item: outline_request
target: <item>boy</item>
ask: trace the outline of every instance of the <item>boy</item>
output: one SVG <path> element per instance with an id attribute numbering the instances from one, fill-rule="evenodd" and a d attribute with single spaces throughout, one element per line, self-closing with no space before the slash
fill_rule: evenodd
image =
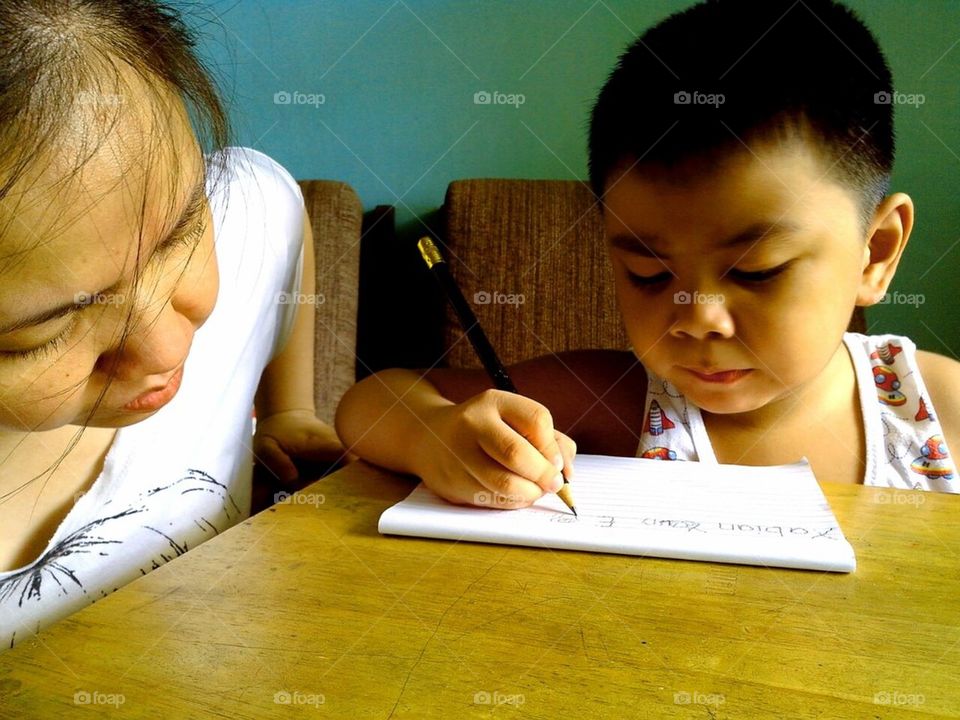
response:
<path id="1" fill-rule="evenodd" d="M 788 463 L 806 455 L 820 480 L 955 492 L 959 489 L 948 447 L 960 446 L 960 362 L 917 350 L 907 338 L 844 333 L 854 308 L 878 303 L 890 284 L 913 226 L 913 203 L 905 193 L 887 194 L 894 153 L 890 71 L 873 36 L 849 10 L 828 0 L 743 2 L 713 0 L 667 18 L 628 48 L 599 95 L 590 124 L 590 180 L 599 198 L 618 300 L 633 352 L 583 351 L 546 356 L 519 364 L 509 371 L 526 398 L 492 390 L 483 371 L 440 369 L 425 373 L 391 369 L 366 379 L 346 394 L 338 411 L 337 428 L 346 446 L 368 461 L 420 476 L 433 491 L 451 501 L 515 509 L 561 487 L 560 469 L 571 479 L 575 451 L 753 465 Z"/>

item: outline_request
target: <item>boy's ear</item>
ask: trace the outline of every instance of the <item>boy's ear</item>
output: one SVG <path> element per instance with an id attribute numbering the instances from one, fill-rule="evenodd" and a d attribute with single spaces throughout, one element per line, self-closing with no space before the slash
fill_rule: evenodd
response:
<path id="1" fill-rule="evenodd" d="M 867 240 L 864 250 L 861 282 L 856 305 L 867 307 L 880 302 L 893 278 L 912 229 L 914 217 L 914 206 L 911 198 L 904 193 L 895 193 L 885 198 L 878 207 L 868 230 Z"/>

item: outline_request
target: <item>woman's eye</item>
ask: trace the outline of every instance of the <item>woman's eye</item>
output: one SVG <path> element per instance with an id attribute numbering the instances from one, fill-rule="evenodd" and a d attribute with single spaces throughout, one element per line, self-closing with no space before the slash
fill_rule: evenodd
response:
<path id="1" fill-rule="evenodd" d="M 168 240 L 158 247 L 158 254 L 166 254 L 178 248 L 193 245 L 203 233 L 205 229 L 205 224 L 201 221 L 191 230 L 184 234 L 176 234 Z"/>
<path id="2" fill-rule="evenodd" d="M 24 350 L 14 350 L 0 351 L 0 357 L 9 358 L 13 360 L 37 360 L 45 358 L 53 354 L 65 344 L 68 336 L 72 327 L 72 323 L 70 328 L 42 345 L 32 348 Z"/>
<path id="3" fill-rule="evenodd" d="M 788 262 L 772 268 L 756 271 L 745 271 L 734 268 L 727 273 L 736 280 L 752 283 L 761 283 L 769 280 L 781 274 L 791 264 Z"/>
<path id="4" fill-rule="evenodd" d="M 672 277 L 672 273 L 668 272 L 663 272 L 648 276 L 634 273 L 628 271 L 627 275 L 631 284 L 637 287 L 650 287 L 658 285 L 667 281 Z"/>

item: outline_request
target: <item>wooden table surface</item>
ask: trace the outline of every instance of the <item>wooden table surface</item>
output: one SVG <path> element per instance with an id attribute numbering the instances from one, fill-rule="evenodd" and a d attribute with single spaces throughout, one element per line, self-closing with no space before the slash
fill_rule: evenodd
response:
<path id="1" fill-rule="evenodd" d="M 408 493 L 412 482 L 357 463 L 307 488 L 292 500 L 265 511 L 0 656 L 0 717 L 273 718 L 293 713 L 315 718 L 458 718 L 462 717 L 589 718 L 821 718 L 960 717 L 960 497 L 825 484 L 825 491 L 858 558 L 858 570 L 848 575 L 378 536 L 378 514 Z"/>

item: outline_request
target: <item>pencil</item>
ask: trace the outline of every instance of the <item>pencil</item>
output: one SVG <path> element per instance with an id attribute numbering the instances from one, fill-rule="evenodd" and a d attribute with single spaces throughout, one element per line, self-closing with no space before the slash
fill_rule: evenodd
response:
<path id="1" fill-rule="evenodd" d="M 519 394 L 458 285 L 452 276 L 446 263 L 436 246 L 430 238 L 425 236 L 418 241 L 418 248 L 424 261 L 437 279 L 450 302 L 467 337 L 496 388 L 501 390 Z M 562 473 L 563 485 L 557 494 L 567 507 L 577 516 L 569 481 Z"/>

